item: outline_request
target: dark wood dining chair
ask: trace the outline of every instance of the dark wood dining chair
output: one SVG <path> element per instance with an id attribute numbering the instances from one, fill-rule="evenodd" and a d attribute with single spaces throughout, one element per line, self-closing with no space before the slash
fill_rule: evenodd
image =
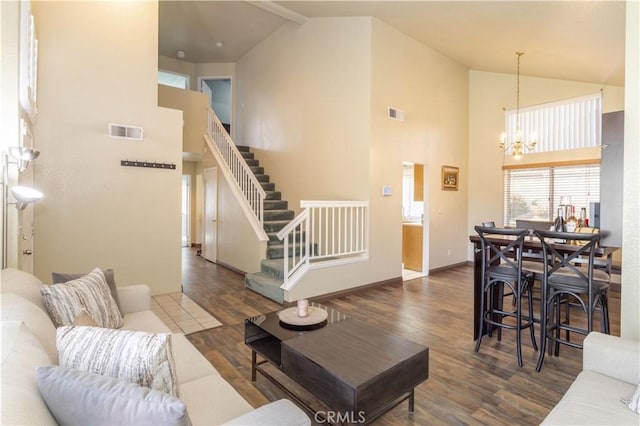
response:
<path id="1" fill-rule="evenodd" d="M 480 305 L 480 317 L 478 335 L 475 351 L 479 351 L 486 327 L 491 332 L 494 327 L 498 328 L 498 340 L 501 340 L 501 329 L 511 329 L 516 331 L 516 348 L 518 365 L 522 367 L 521 331 L 529 327 L 533 349 L 538 350 L 534 331 L 533 308 L 533 301 L 531 291 L 533 274 L 522 272 L 522 254 L 524 239 L 530 233 L 526 230 L 476 226 L 475 229 L 481 239 L 482 261 L 482 287 Z M 498 246 L 491 241 L 489 234 L 513 237 L 513 241 L 505 246 Z M 515 309 L 509 304 L 509 308 L 504 308 L 503 297 L 510 294 L 515 298 Z M 522 300 L 526 296 L 527 303 L 527 314 L 523 315 Z M 510 292 L 505 294 L 505 286 Z M 504 319 L 510 319 L 507 323 Z"/>
<path id="2" fill-rule="evenodd" d="M 608 303 L 608 294 L 610 277 L 606 271 L 595 267 L 595 251 L 601 238 L 600 234 L 573 233 L 535 230 L 534 234 L 540 239 L 544 257 L 547 261 L 543 276 L 541 296 L 541 348 L 536 371 L 540 371 L 544 360 L 547 341 L 554 344 L 549 349 L 549 355 L 559 356 L 559 348 L 561 344 L 576 348 L 582 349 L 582 343 L 571 339 L 571 334 L 577 334 L 585 336 L 593 330 L 595 312 L 600 312 L 601 332 L 610 334 Z M 570 313 L 578 307 L 586 316 L 586 328 L 571 322 Z M 558 243 L 577 247 L 569 254 L 561 253 L 555 248 Z M 561 309 L 564 305 L 566 315 L 561 319 Z"/>

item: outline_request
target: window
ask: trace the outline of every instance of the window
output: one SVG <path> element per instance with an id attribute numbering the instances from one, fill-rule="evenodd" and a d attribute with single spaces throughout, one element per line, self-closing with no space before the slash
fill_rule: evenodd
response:
<path id="1" fill-rule="evenodd" d="M 174 87 L 182 89 L 189 89 L 189 76 L 162 70 L 158 70 L 158 84 Z"/>
<path id="2" fill-rule="evenodd" d="M 519 112 L 520 128 L 525 141 L 534 140 L 538 141 L 534 152 L 545 152 L 575 149 L 599 146 L 601 142 L 601 101 L 602 97 L 601 93 L 523 108 Z M 509 135 L 514 135 L 516 131 L 516 110 L 505 111 L 505 132 L 507 136 L 506 145 L 514 141 L 509 139 Z M 511 155 L 511 150 L 507 150 L 504 155 Z"/>
<path id="3" fill-rule="evenodd" d="M 577 216 L 579 215 L 581 208 L 585 208 L 588 216 L 591 202 L 600 202 L 600 164 L 586 164 L 584 165 L 558 166 L 508 169 L 504 169 L 504 226 L 515 226 L 516 219 L 539 220 L 553 220 L 557 215 L 557 209 L 560 205 L 560 198 L 564 196 L 570 196 Z"/>

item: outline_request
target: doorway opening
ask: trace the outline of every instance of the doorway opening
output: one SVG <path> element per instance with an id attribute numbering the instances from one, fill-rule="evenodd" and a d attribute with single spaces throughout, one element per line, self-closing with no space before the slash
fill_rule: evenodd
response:
<path id="1" fill-rule="evenodd" d="M 182 192 L 181 211 L 182 215 L 181 222 L 181 247 L 189 247 L 191 242 L 190 233 L 190 214 L 191 198 L 190 194 L 191 184 L 191 175 L 182 175 Z"/>
<path id="2" fill-rule="evenodd" d="M 217 168 L 205 168 L 203 177 L 204 183 L 204 217 L 203 236 L 202 257 L 207 260 L 215 263 L 217 259 Z"/>
<path id="3" fill-rule="evenodd" d="M 423 164 L 408 162 L 403 162 L 402 179 L 402 275 L 404 281 L 428 275 L 429 267 L 429 236 L 428 201 L 429 197 L 428 184 L 428 168 Z"/>
<path id="4" fill-rule="evenodd" d="M 231 77 L 198 77 L 198 90 L 208 96 L 210 105 L 229 134 L 231 136 L 232 120 L 232 104 Z"/>

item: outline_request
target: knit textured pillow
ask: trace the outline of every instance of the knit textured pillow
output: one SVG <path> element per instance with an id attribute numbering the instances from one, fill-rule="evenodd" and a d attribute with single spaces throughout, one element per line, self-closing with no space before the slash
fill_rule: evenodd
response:
<path id="1" fill-rule="evenodd" d="M 71 325 L 83 310 L 93 319 L 98 326 L 109 328 L 120 328 L 123 324 L 123 318 L 111 294 L 102 269 L 96 268 L 88 274 L 80 278 L 63 283 L 52 285 L 43 285 L 40 290 L 43 299 L 43 303 L 56 327 Z"/>
<path id="2" fill-rule="evenodd" d="M 171 346 L 171 335 L 167 333 L 150 333 L 137 331 L 81 326 L 64 326 L 57 329 L 56 340 L 59 365 L 63 367 L 72 368 L 121 379 L 146 387 L 178 397 L 177 380 Z"/>
<path id="3" fill-rule="evenodd" d="M 115 280 L 115 275 L 113 269 L 102 269 L 108 286 L 116 304 L 120 309 L 119 297 Z M 87 274 L 83 273 L 66 273 L 52 272 L 51 276 L 52 278 L 52 284 L 66 283 L 66 282 L 80 278 Z"/>

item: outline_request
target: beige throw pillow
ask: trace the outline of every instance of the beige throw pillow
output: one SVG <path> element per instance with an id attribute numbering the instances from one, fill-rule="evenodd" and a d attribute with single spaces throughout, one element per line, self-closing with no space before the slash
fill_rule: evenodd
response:
<path id="1" fill-rule="evenodd" d="M 103 271 L 97 268 L 80 278 L 59 284 L 51 285 L 43 285 L 40 290 L 43 299 L 43 303 L 56 327 L 72 325 L 83 309 L 99 327 L 118 328 L 122 326 L 123 322 L 122 316 L 109 290 Z"/>
<path id="2" fill-rule="evenodd" d="M 65 326 L 57 329 L 56 341 L 58 353 L 59 366 L 73 368 L 121 379 L 178 397 L 177 380 L 171 346 L 171 335 L 166 333 L 149 333 L 137 331 L 79 326 Z"/>

